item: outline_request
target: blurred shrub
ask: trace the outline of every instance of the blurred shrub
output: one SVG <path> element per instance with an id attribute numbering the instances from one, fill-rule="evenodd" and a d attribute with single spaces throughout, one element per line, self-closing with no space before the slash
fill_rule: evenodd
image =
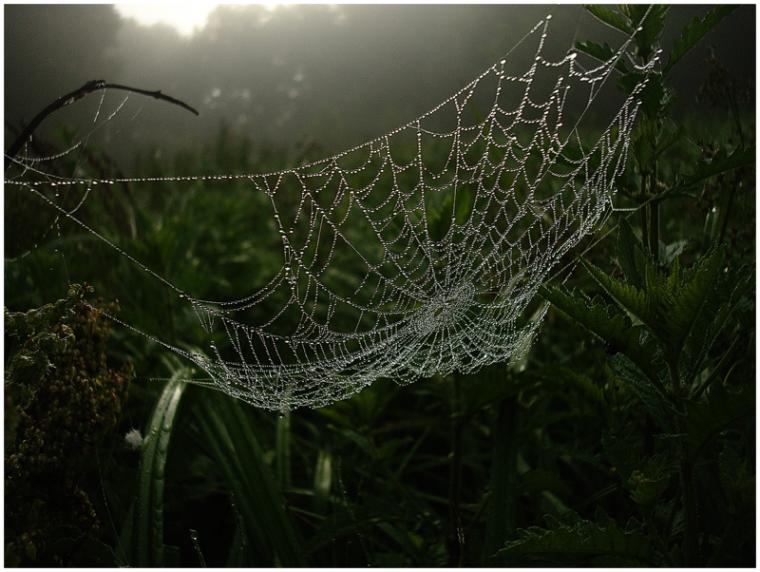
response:
<path id="1" fill-rule="evenodd" d="M 106 360 L 106 345 L 110 335 L 110 327 L 99 310 L 86 301 L 92 288 L 72 285 L 66 298 L 24 313 L 5 312 L 5 543 L 6 565 L 68 563 L 69 555 L 97 531 L 100 525 L 85 483 L 87 475 L 94 469 L 98 442 L 117 425 L 132 373 L 131 364 L 113 369 Z M 111 313 L 117 309 L 115 303 L 102 307 Z"/>

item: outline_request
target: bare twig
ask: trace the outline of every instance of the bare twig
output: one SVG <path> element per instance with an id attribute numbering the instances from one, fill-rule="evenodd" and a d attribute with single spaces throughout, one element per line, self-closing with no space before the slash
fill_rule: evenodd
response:
<path id="1" fill-rule="evenodd" d="M 163 93 L 159 90 L 151 91 L 119 84 L 108 83 L 103 80 L 94 80 L 86 83 L 78 89 L 60 97 L 43 108 L 20 133 L 9 148 L 6 154 L 9 158 L 14 158 L 39 126 L 43 120 L 56 111 L 65 107 L 94 92 L 108 89 L 126 91 L 159 99 L 183 108 L 199 116 L 199 112 L 185 102 Z"/>

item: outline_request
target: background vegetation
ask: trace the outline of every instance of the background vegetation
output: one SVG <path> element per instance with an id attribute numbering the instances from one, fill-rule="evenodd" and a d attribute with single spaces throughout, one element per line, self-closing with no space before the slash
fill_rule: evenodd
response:
<path id="1" fill-rule="evenodd" d="M 121 319 L 198 347 L 208 340 L 192 313 L 173 306 L 165 293 L 98 240 L 44 211 L 25 192 L 6 190 L 5 436 L 6 440 L 6 564 L 387 566 L 454 565 L 753 565 L 755 556 L 755 327 L 754 87 L 730 76 L 717 60 L 708 61 L 710 76 L 698 96 L 712 104 L 712 115 L 675 123 L 669 114 L 675 94 L 667 79 L 672 68 L 730 8 L 715 8 L 686 27 L 647 89 L 627 171 L 620 183 L 620 205 L 643 208 L 611 217 L 608 238 L 591 248 L 562 288 L 547 283 L 541 296 L 553 306 L 532 351 L 516 367 L 490 367 L 477 375 L 429 379 L 404 387 L 383 379 L 354 397 L 327 407 L 275 416 L 182 380 L 195 375 L 151 342 L 107 321 L 81 300 L 106 308 L 94 296 L 122 302 Z M 147 196 L 125 185 L 110 195 L 89 198 L 80 214 L 85 221 L 108 221 L 113 240 L 199 297 L 215 298 L 235 281 L 256 286 L 279 261 L 262 245 L 266 229 L 251 224 L 261 206 L 243 185 L 220 192 L 200 184 L 190 188 L 165 182 Z M 223 131 L 203 154 L 177 156 L 177 172 L 265 171 L 269 166 L 320 155 L 314 147 L 281 153 L 253 147 Z M 646 60 L 657 47 L 668 7 L 655 7 L 636 45 L 638 58 Z M 646 6 L 590 8 L 596 17 L 630 33 Z M 81 170 L 103 178 L 119 175 L 106 153 L 91 149 L 76 157 Z M 626 68 L 617 77 L 622 91 L 636 82 L 635 70 Z M 577 48 L 603 58 L 608 47 L 583 41 Z M 78 276 L 89 276 L 94 290 L 68 286 Z M 163 168 L 144 159 L 140 172 L 161 175 Z M 71 173 L 73 165 L 64 157 L 60 172 Z"/>

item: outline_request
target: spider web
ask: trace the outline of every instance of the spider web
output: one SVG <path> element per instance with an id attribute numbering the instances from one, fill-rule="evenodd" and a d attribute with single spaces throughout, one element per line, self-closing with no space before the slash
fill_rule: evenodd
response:
<path id="1" fill-rule="evenodd" d="M 43 174 L 36 166 L 57 157 L 22 157 L 23 174 L 6 182 L 24 187 L 128 259 L 192 309 L 210 337 L 222 333 L 228 342 L 221 350 L 212 342 L 206 355 L 178 348 L 115 318 L 120 323 L 178 353 L 207 373 L 217 389 L 259 407 L 278 410 L 325 405 L 352 395 L 381 377 L 404 383 L 438 374 L 471 373 L 487 365 L 517 359 L 529 346 L 547 308 L 540 306 L 533 320 L 525 320 L 526 310 L 559 261 L 610 214 L 616 179 L 623 171 L 640 95 L 653 62 L 640 69 L 643 78 L 601 130 L 592 146 L 582 144 L 579 127 L 630 43 L 630 37 L 608 62 L 585 67 L 573 51 L 553 60 L 544 54 L 550 16 L 527 33 L 509 53 L 448 99 L 402 127 L 333 156 L 295 168 L 268 173 L 108 179 L 50 178 L 29 183 L 24 174 Z M 60 187 L 86 186 L 85 201 L 91 189 L 125 183 L 163 182 L 181 184 L 244 182 L 268 201 L 283 264 L 264 286 L 239 299 L 203 300 L 171 283 L 76 216 L 76 210 L 66 210 L 57 199 Z M 517 58 L 518 47 L 529 55 Z M 42 187 L 55 189 L 52 198 Z"/>

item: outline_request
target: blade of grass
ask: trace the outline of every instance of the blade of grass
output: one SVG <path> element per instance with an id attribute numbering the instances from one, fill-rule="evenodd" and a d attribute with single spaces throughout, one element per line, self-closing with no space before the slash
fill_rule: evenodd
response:
<path id="1" fill-rule="evenodd" d="M 290 484 L 290 430 L 291 417 L 290 412 L 285 412 L 277 417 L 276 428 L 276 442 L 275 446 L 276 466 L 276 470 L 278 483 L 281 489 L 287 488 Z"/>
<path id="2" fill-rule="evenodd" d="M 161 393 L 146 430 L 138 474 L 138 483 L 135 504 L 133 528 L 133 564 L 140 567 L 162 565 L 164 558 L 163 525 L 163 504 L 166 464 L 171 436 L 181 398 L 186 386 L 182 380 L 186 375 L 186 371 L 181 369 L 175 371 Z"/>
<path id="3" fill-rule="evenodd" d="M 329 451 L 321 449 L 318 454 L 315 470 L 314 479 L 314 496 L 312 504 L 315 512 L 323 515 L 329 503 L 329 497 L 332 484 L 332 456 Z"/>
<path id="4" fill-rule="evenodd" d="M 235 498 L 235 504 L 241 514 L 247 535 L 260 556 L 272 564 L 287 566 L 304 565 L 303 553 L 291 518 L 285 511 L 285 499 L 264 459 L 264 454 L 255 436 L 256 429 L 237 401 L 224 395 L 213 394 L 204 399 L 197 417 L 200 426 L 207 439 L 207 443 Z"/>

